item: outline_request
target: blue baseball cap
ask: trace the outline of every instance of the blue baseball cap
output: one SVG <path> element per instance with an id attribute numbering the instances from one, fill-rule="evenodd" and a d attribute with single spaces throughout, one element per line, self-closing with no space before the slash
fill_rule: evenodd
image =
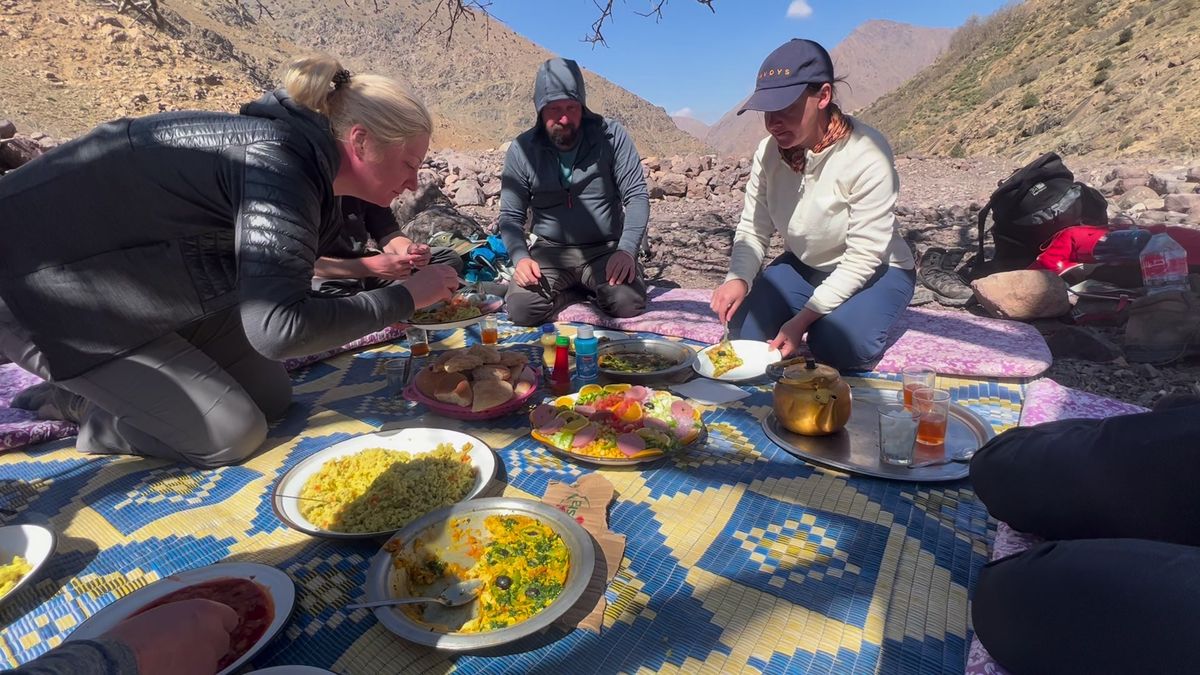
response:
<path id="1" fill-rule="evenodd" d="M 810 84 L 831 82 L 835 80 L 833 62 L 828 52 L 818 43 L 805 39 L 792 39 L 775 50 L 764 60 L 758 72 L 755 91 L 737 114 L 750 110 L 769 112 L 781 110 L 788 107 L 799 98 Z"/>

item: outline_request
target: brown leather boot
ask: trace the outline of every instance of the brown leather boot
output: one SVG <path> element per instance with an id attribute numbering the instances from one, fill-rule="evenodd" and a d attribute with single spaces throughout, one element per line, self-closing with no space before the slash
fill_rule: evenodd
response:
<path id="1" fill-rule="evenodd" d="M 1146 296 L 1133 302 L 1129 310 L 1129 317 L 1125 327 L 1124 350 L 1128 360 L 1134 362 L 1164 364 L 1177 360 L 1200 345 L 1200 303 L 1193 294 L 1183 291 L 1165 291 Z"/>

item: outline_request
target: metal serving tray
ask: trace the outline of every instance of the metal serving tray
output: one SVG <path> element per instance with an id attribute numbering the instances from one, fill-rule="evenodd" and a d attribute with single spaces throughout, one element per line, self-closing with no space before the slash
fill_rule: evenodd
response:
<path id="1" fill-rule="evenodd" d="M 869 387 L 852 387 L 853 405 L 851 417 L 845 429 L 829 436 L 815 437 L 796 434 L 785 429 L 772 411 L 762 422 L 766 434 L 786 451 L 808 462 L 853 473 L 887 479 L 915 482 L 936 482 L 960 480 L 968 476 L 968 463 L 956 462 L 938 466 L 915 468 L 885 464 L 881 461 L 879 449 L 878 406 L 900 403 L 902 391 Z M 950 403 L 946 443 L 940 446 L 917 445 L 914 463 L 936 459 L 966 450 L 977 449 L 995 435 L 990 425 L 975 413 L 962 406 Z"/>

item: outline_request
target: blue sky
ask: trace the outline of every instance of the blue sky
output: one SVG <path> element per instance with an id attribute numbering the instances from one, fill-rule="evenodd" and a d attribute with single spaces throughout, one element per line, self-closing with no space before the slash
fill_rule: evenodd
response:
<path id="1" fill-rule="evenodd" d="M 661 22 L 637 15 L 655 4 L 649 0 L 616 0 L 613 20 L 603 28 L 608 47 L 590 45 L 581 41 L 599 12 L 592 0 L 492 0 L 489 11 L 517 32 L 550 51 L 577 60 L 582 65 L 673 113 L 689 109 L 692 116 L 712 124 L 751 91 L 757 67 L 770 51 L 792 37 L 810 38 L 831 49 L 861 23 L 871 19 L 885 19 L 931 27 L 957 27 L 972 15 L 986 16 L 1006 4 L 1008 0 L 714 0 L 715 14 L 693 0 L 669 0 Z"/>

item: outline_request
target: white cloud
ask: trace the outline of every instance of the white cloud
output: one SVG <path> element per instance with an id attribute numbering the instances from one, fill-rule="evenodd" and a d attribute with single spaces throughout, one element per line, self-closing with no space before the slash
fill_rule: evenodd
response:
<path id="1" fill-rule="evenodd" d="M 813 14 L 813 10 L 806 0 L 793 0 L 789 5 L 786 16 L 791 19 L 805 19 L 809 17 Z"/>
<path id="2" fill-rule="evenodd" d="M 696 117 L 692 108 L 688 107 L 685 107 L 670 114 L 673 117 L 686 117 L 695 119 Z"/>

